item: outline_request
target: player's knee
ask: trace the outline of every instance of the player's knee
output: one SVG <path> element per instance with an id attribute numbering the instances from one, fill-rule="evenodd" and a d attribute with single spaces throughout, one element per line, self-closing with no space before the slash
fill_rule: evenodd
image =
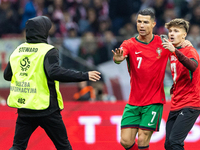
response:
<path id="1" fill-rule="evenodd" d="M 138 137 L 138 145 L 141 146 L 145 146 L 146 141 L 146 137 L 142 136 Z"/>
<path id="2" fill-rule="evenodd" d="M 120 142 L 123 147 L 126 148 L 131 147 L 133 145 L 133 141 L 129 140 L 131 139 L 121 138 Z"/>
<path id="3" fill-rule="evenodd" d="M 151 136 L 147 134 L 141 134 L 139 135 L 138 136 L 138 145 L 141 146 L 145 146 L 149 145 L 150 139 Z"/>
<path id="4" fill-rule="evenodd" d="M 169 147 L 170 146 L 174 144 L 175 143 L 175 139 L 171 136 L 170 135 L 168 142 Z"/>
<path id="5" fill-rule="evenodd" d="M 182 147 L 184 144 L 183 142 L 174 138 L 170 136 L 168 145 L 169 145 L 171 149 L 177 149 L 177 147 Z M 180 148 L 178 148 L 178 149 L 179 149 Z"/>

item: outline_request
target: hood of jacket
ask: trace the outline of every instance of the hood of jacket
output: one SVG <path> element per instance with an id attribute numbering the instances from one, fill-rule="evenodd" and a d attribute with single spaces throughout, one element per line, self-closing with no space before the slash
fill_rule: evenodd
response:
<path id="1" fill-rule="evenodd" d="M 51 21 L 48 17 L 44 16 L 37 16 L 39 17 L 35 17 L 30 19 L 26 22 L 26 28 L 25 26 L 26 32 L 26 37 L 27 43 L 47 43 L 48 34 L 50 29 L 52 25 Z"/>

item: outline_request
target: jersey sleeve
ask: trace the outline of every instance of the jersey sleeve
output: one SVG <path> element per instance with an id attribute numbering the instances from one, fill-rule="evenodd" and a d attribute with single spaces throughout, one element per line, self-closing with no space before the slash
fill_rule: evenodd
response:
<path id="1" fill-rule="evenodd" d="M 191 47 L 190 47 L 187 54 L 187 57 L 191 59 L 192 58 L 196 60 L 197 62 L 199 60 L 199 56 L 195 48 Z"/>
<path id="2" fill-rule="evenodd" d="M 128 44 L 129 46 L 129 42 L 130 41 L 126 40 L 120 45 L 120 47 L 123 51 L 123 56 L 129 55 L 129 48 Z"/>

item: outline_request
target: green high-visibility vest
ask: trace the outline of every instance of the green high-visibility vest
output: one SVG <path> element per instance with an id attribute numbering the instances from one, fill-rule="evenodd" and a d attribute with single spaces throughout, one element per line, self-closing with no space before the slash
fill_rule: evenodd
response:
<path id="1" fill-rule="evenodd" d="M 44 58 L 47 52 L 53 48 L 54 48 L 54 46 L 44 43 L 33 44 L 27 43 L 23 43 L 15 49 L 15 51 L 11 54 L 10 59 L 10 63 L 13 75 L 11 80 L 10 93 L 7 102 L 8 106 L 16 108 L 23 108 L 35 110 L 43 110 L 49 107 L 50 101 L 50 94 L 47 82 L 47 78 L 44 69 Z M 57 98 L 59 107 L 61 109 L 63 109 L 63 102 L 61 94 L 59 90 L 59 83 L 58 81 L 54 81 L 57 94 Z"/>

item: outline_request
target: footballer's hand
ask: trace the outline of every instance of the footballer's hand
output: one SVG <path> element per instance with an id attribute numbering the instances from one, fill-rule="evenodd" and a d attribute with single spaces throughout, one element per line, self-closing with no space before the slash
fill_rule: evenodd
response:
<path id="1" fill-rule="evenodd" d="M 181 45 L 182 48 L 189 46 L 192 46 L 193 47 L 192 43 L 190 41 L 186 40 L 182 42 Z"/>
<path id="2" fill-rule="evenodd" d="M 169 50 L 171 52 L 175 52 L 175 48 L 172 43 L 164 38 L 165 42 L 163 43 L 162 44 L 164 48 Z"/>
<path id="3" fill-rule="evenodd" d="M 126 57 L 127 59 L 127 56 L 123 56 L 123 49 L 119 48 L 116 48 L 114 52 L 114 50 L 112 50 L 113 56 L 113 60 L 116 62 L 114 63 L 119 63 L 122 62 Z"/>
<path id="4" fill-rule="evenodd" d="M 90 82 L 91 81 L 95 81 L 100 80 L 101 77 L 100 76 L 101 73 L 97 71 L 89 71 L 88 74 Z"/>

